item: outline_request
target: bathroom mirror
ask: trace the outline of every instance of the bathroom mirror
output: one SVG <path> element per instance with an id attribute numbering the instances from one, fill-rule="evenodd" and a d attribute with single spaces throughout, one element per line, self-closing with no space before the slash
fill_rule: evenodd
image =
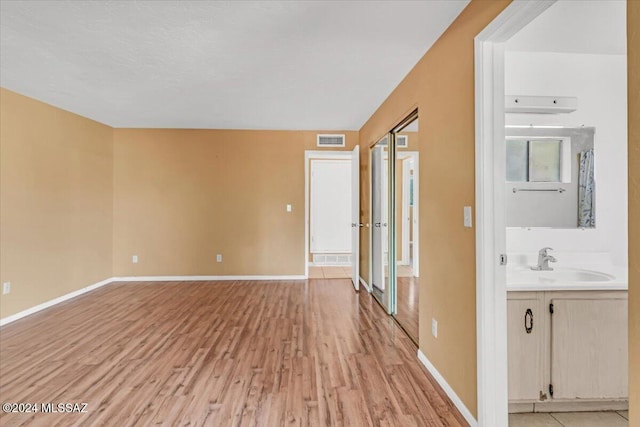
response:
<path id="1" fill-rule="evenodd" d="M 594 228 L 596 219 L 595 192 L 595 166 L 594 143 L 595 127 L 509 127 L 505 128 L 506 180 L 506 218 L 508 227 Z"/>

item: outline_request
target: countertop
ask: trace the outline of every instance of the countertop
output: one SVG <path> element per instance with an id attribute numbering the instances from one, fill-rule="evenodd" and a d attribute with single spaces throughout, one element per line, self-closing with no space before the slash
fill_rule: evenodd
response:
<path id="1" fill-rule="evenodd" d="M 628 291 L 628 273 L 626 268 L 607 266 L 592 266 L 576 267 L 575 270 L 583 270 L 587 272 L 594 272 L 601 273 L 611 276 L 611 280 L 605 281 L 564 281 L 553 278 L 553 272 L 545 272 L 544 276 L 535 274 L 539 272 L 531 270 L 529 266 L 524 265 L 520 265 L 507 269 L 507 283 L 506 287 L 508 292 L 529 291 Z M 574 268 L 567 268 L 564 270 L 574 270 Z"/>

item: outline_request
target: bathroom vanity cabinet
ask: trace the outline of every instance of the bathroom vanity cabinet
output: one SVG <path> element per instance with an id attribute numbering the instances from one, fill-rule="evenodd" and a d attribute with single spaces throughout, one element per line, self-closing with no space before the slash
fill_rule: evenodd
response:
<path id="1" fill-rule="evenodd" d="M 628 390 L 628 347 L 627 343 L 628 317 L 627 291 L 541 291 L 527 292 L 514 291 L 508 292 L 507 311 L 509 391 L 510 412 L 530 412 L 534 411 L 623 409 L 627 406 Z"/>

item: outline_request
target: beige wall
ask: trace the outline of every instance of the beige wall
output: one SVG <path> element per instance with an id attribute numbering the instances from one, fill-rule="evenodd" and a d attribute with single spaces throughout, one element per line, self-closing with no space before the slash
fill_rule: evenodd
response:
<path id="1" fill-rule="evenodd" d="M 113 130 L 100 124 L 2 89 L 0 100 L 0 254 L 0 282 L 12 281 L 12 293 L 0 298 L 1 318 L 114 275 L 265 274 L 302 274 L 304 242 L 304 149 L 315 149 L 315 132 L 168 130 Z M 420 347 L 472 412 L 476 414 L 475 260 L 475 230 L 462 228 L 462 206 L 474 204 L 473 37 L 507 5 L 509 0 L 472 2 L 361 129 L 360 133 L 347 131 L 348 149 L 359 139 L 361 147 L 361 198 L 362 222 L 369 222 L 368 147 L 417 106 L 420 110 L 420 156 L 421 250 Z M 640 2 L 628 2 L 629 139 L 630 387 L 631 426 L 640 426 L 640 33 Z M 368 280 L 368 232 L 361 233 L 361 273 Z M 434 340 L 428 332 L 431 317 L 439 320 L 439 338 Z M 216 252 L 225 255 L 223 264 L 214 263 Z M 133 253 L 141 257 L 138 265 L 130 263 Z M 285 204 L 293 204 L 293 213 L 286 213 Z"/>
<path id="2" fill-rule="evenodd" d="M 272 131 L 115 129 L 114 134 L 114 276 L 198 275 L 304 275 L 304 150 L 316 150 L 316 134 L 322 131 Z M 358 141 L 358 132 L 339 132 L 346 134 L 346 149 L 352 149 Z M 224 255 L 222 264 L 215 261 L 217 253 Z M 132 255 L 139 255 L 139 264 L 132 264 Z M 286 204 L 293 204 L 292 213 L 286 212 Z"/>
<path id="3" fill-rule="evenodd" d="M 363 173 L 368 178 L 368 147 L 417 107 L 419 111 L 420 193 L 420 330 L 419 343 L 421 349 L 453 388 L 475 416 L 476 412 L 475 230 L 462 227 L 463 205 L 474 205 L 474 37 L 510 2 L 506 1 L 472 1 L 375 113 L 360 130 L 360 143 L 363 154 Z M 368 232 L 361 235 L 361 271 L 368 276 Z M 361 190 L 364 215 L 363 222 L 369 222 L 369 179 L 362 183 Z M 430 333 L 431 317 L 439 321 L 439 339 L 433 338 Z"/>
<path id="4" fill-rule="evenodd" d="M 627 14 L 628 84 L 628 119 L 629 157 L 628 161 L 629 179 L 629 322 L 630 376 L 629 380 L 630 390 L 630 426 L 640 426 L 640 27 L 640 1 L 629 1 Z"/>
<path id="5" fill-rule="evenodd" d="M 415 108 L 419 108 L 420 126 L 420 249 L 421 276 L 420 287 L 420 348 L 454 389 L 475 416 L 477 412 L 476 395 L 475 230 L 462 228 L 462 206 L 474 204 L 474 70 L 473 37 L 508 5 L 509 0 L 485 1 L 474 0 L 469 5 L 360 130 L 360 144 L 363 151 L 361 170 L 361 204 L 363 208 L 363 221 L 369 221 L 368 147 L 372 144 Z M 629 145 L 630 184 L 629 188 L 630 328 L 630 386 L 631 426 L 640 425 L 640 121 L 640 36 L 637 26 L 640 21 L 640 2 L 629 1 L 628 5 Z M 368 281 L 369 256 L 368 252 L 369 234 L 364 232 L 361 236 L 361 272 Z M 439 338 L 435 339 L 429 334 L 431 317 L 439 320 Z"/>
<path id="6" fill-rule="evenodd" d="M 113 164 L 112 129 L 101 124 L 4 89 L 0 90 L 0 282 L 11 282 L 11 293 L 0 296 L 0 317 L 5 317 L 108 278 L 112 277 L 112 168 Z"/>

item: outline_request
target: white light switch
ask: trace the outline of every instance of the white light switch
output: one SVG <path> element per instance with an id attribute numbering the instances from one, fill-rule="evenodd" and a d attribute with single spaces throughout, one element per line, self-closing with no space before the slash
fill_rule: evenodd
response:
<path id="1" fill-rule="evenodd" d="M 218 263 L 222 262 L 222 254 L 217 254 L 216 259 L 216 260 Z"/>
<path id="2" fill-rule="evenodd" d="M 469 206 L 465 206 L 464 209 L 464 218 L 463 222 L 465 227 L 472 227 L 472 208 Z"/>
<path id="3" fill-rule="evenodd" d="M 286 210 L 287 212 L 291 212 L 292 210 L 292 206 L 291 204 L 287 204 L 286 206 Z"/>
<path id="4" fill-rule="evenodd" d="M 132 258 L 132 263 L 138 263 L 138 257 L 137 255 L 133 255 Z"/>
<path id="5" fill-rule="evenodd" d="M 11 290 L 11 283 L 9 282 L 4 282 L 3 285 L 3 294 L 9 294 Z"/>
<path id="6" fill-rule="evenodd" d="M 438 323 L 436 319 L 432 319 L 432 334 L 436 339 L 438 335 Z"/>

